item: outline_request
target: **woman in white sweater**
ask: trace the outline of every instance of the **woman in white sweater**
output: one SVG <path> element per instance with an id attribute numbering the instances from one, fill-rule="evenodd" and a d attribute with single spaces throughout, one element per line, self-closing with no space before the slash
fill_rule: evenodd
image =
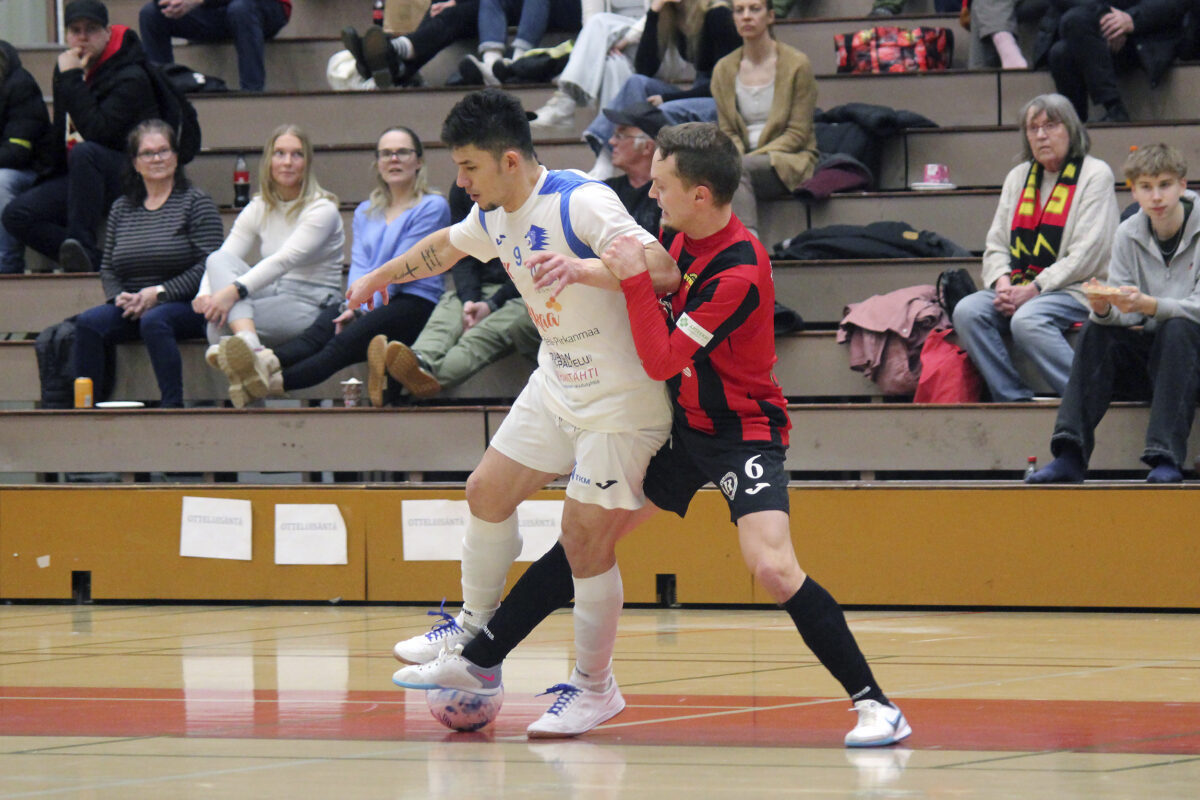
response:
<path id="1" fill-rule="evenodd" d="M 259 171 L 260 191 L 239 215 L 222 247 L 210 255 L 193 308 L 207 318 L 207 335 L 211 344 L 206 356 L 209 364 L 225 372 L 230 381 L 230 400 L 239 408 L 251 397 L 265 396 L 269 372 L 279 370 L 270 347 L 287 341 L 308 328 L 324 305 L 340 301 L 345 238 L 336 197 L 321 187 L 311 169 L 313 150 L 308 136 L 297 126 L 288 124 L 274 130 L 263 150 Z M 253 266 L 247 261 L 257 248 L 262 257 Z"/>

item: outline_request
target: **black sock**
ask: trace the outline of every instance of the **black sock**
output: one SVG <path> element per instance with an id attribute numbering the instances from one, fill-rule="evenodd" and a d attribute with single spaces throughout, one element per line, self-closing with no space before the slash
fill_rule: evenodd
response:
<path id="1" fill-rule="evenodd" d="M 846 622 L 843 612 L 833 597 L 809 575 L 796 593 L 783 604 L 806 644 L 818 659 L 842 685 L 853 701 L 869 699 L 888 705 L 888 699 L 876 684 L 873 675 Z"/>
<path id="2" fill-rule="evenodd" d="M 571 570 L 561 543 L 556 543 L 546 554 L 529 566 L 488 623 L 474 639 L 464 647 L 462 655 L 476 665 L 487 668 L 498 664 L 542 621 L 551 613 L 570 602 L 574 594 L 574 585 Z"/>

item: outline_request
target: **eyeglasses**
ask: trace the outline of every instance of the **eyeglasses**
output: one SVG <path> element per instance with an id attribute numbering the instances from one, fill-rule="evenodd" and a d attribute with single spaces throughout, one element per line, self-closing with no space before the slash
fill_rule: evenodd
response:
<path id="1" fill-rule="evenodd" d="M 1062 121 L 1048 121 L 1040 125 L 1029 125 L 1025 128 L 1028 136 L 1035 137 L 1041 133 L 1051 134 L 1055 133 L 1063 127 Z"/>
<path id="2" fill-rule="evenodd" d="M 156 151 L 138 151 L 137 158 L 144 162 L 161 161 L 166 160 L 175 152 L 169 148 L 164 148 Z"/>
<path id="3" fill-rule="evenodd" d="M 397 159 L 404 160 L 416 154 L 416 150 L 411 148 L 400 148 L 396 149 L 381 149 L 376 151 L 377 158 L 382 161 L 389 161 L 393 159 Z"/>
<path id="4" fill-rule="evenodd" d="M 642 133 L 635 134 L 623 133 L 614 133 L 611 138 L 618 140 L 618 141 L 630 139 L 635 140 L 648 140 L 648 136 Z"/>

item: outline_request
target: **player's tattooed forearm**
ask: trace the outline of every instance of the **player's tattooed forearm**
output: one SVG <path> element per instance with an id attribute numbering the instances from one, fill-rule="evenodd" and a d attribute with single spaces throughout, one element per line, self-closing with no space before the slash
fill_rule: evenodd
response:
<path id="1" fill-rule="evenodd" d="M 442 264 L 435 248 L 431 246 L 422 251 L 420 255 L 428 271 L 436 273 L 442 269 Z"/>

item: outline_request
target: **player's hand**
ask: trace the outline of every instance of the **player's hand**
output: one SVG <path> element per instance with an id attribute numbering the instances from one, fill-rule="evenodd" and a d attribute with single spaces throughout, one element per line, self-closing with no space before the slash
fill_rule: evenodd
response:
<path id="1" fill-rule="evenodd" d="M 469 301 L 463 304 L 463 327 L 464 331 L 471 329 L 485 318 L 491 313 L 491 309 L 487 302 L 477 301 Z"/>
<path id="2" fill-rule="evenodd" d="M 348 288 L 345 296 L 349 308 L 354 308 L 365 304 L 368 310 L 373 310 L 376 306 L 376 293 L 382 293 L 382 305 L 387 305 L 390 299 L 386 290 L 388 284 L 387 280 L 379 275 L 380 270 L 377 269 L 360 277 Z"/>
<path id="3" fill-rule="evenodd" d="M 582 281 L 585 271 L 584 266 L 581 261 L 555 253 L 543 251 L 531 254 L 526 260 L 526 265 L 531 271 L 535 288 L 540 289 L 551 288 L 550 300 L 554 300 L 567 286 Z"/>
<path id="4" fill-rule="evenodd" d="M 623 235 L 614 240 L 604 251 L 601 256 L 602 261 L 618 280 L 623 280 L 647 271 L 645 247 L 636 237 L 629 235 Z"/>

